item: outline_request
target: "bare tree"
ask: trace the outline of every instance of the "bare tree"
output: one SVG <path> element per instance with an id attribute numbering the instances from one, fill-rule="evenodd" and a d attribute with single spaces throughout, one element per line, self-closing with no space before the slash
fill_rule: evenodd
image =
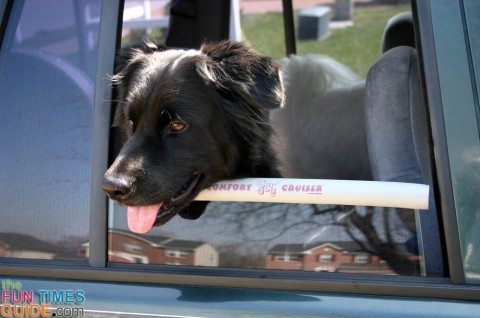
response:
<path id="1" fill-rule="evenodd" d="M 413 211 L 383 208 L 342 206 L 305 205 L 293 204 L 286 205 L 278 204 L 263 204 L 257 203 L 249 204 L 241 203 L 225 204 L 219 203 L 205 217 L 220 218 L 231 226 L 226 231 L 233 230 L 242 237 L 242 246 L 273 243 L 279 240 L 285 234 L 296 229 L 304 229 L 311 235 L 306 235 L 305 245 L 312 243 L 319 237 L 324 236 L 326 230 L 334 228 L 347 234 L 350 240 L 356 242 L 363 250 L 384 260 L 392 270 L 399 274 L 412 275 L 420 275 L 419 262 L 410 258 L 399 247 L 400 243 L 398 239 L 399 233 L 406 233 L 410 236 L 415 236 L 415 220 Z M 248 267 L 260 265 L 250 257 L 248 262 L 246 258 L 241 261 Z M 228 254 L 229 262 L 232 262 L 234 248 L 230 248 Z M 252 228 L 257 232 L 254 238 L 251 234 Z M 229 265 L 239 266 L 238 261 Z M 227 236 L 232 233 L 222 233 Z"/>

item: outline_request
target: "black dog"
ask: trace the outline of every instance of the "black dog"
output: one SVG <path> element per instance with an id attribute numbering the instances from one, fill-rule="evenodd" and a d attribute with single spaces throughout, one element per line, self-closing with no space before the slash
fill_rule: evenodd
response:
<path id="1" fill-rule="evenodd" d="M 208 202 L 191 202 L 199 192 L 220 180 L 247 177 L 279 177 L 274 154 L 269 144 L 272 131 L 269 121 L 269 110 L 283 105 L 284 95 L 279 66 L 271 59 L 257 54 L 242 44 L 225 41 L 215 44 L 205 44 L 198 50 L 170 50 L 150 44 L 134 48 L 120 54 L 120 61 L 113 79 L 118 103 L 115 114 L 114 125 L 122 127 L 129 138 L 114 162 L 105 174 L 103 188 L 111 198 L 128 206 L 128 223 L 131 230 L 140 233 L 148 232 L 153 225 L 164 224 L 177 213 L 185 218 L 196 219 L 202 214 Z"/>

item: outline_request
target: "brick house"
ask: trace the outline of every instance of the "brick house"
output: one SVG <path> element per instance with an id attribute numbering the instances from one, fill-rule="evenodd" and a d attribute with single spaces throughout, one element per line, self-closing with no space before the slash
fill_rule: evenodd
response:
<path id="1" fill-rule="evenodd" d="M 162 248 L 162 244 L 170 239 L 167 237 L 160 236 L 156 237 L 152 236 L 141 236 L 127 231 L 115 230 L 109 230 L 108 235 L 108 243 L 109 247 L 108 252 L 109 261 L 116 262 L 122 262 L 150 264 L 163 264 L 164 260 Z"/>
<path id="2" fill-rule="evenodd" d="M 215 248 L 205 242 L 197 241 L 175 240 L 171 238 L 162 236 L 142 235 L 137 235 L 132 232 L 114 229 L 108 230 L 108 258 L 109 262 L 129 263 L 156 264 L 208 266 L 218 266 L 219 255 Z M 79 253 L 88 257 L 88 242 L 85 242 L 80 249 Z"/>
<path id="3" fill-rule="evenodd" d="M 365 273 L 388 274 L 395 274 L 388 266 L 385 261 L 376 256 L 364 251 L 361 246 L 354 242 L 348 242 L 339 241 L 335 242 L 322 242 L 311 245 L 304 246 L 303 244 L 279 244 L 270 249 L 266 257 L 266 269 L 273 269 L 296 270 L 334 272 Z M 418 261 L 418 255 L 409 254 L 400 243 L 397 249 L 401 254 L 406 255 L 409 259 Z"/>
<path id="4" fill-rule="evenodd" d="M 161 248 L 161 244 L 165 241 L 172 240 L 166 237 L 140 236 L 128 231 L 110 229 L 108 232 L 108 261 L 115 262 L 126 263 L 161 264 L 163 261 Z M 78 254 L 87 257 L 89 256 L 89 242 L 85 242 L 79 247 Z"/>
<path id="5" fill-rule="evenodd" d="M 66 252 L 59 247 L 48 242 L 39 239 L 30 235 L 17 233 L 0 233 L 0 257 L 21 258 L 44 259 L 55 259 L 58 255 L 62 255 Z"/>
<path id="6" fill-rule="evenodd" d="M 219 263 L 219 253 L 214 247 L 204 242 L 199 241 L 177 240 L 171 240 L 164 245 L 165 264 L 174 265 L 208 266 L 213 266 L 218 267 Z"/>

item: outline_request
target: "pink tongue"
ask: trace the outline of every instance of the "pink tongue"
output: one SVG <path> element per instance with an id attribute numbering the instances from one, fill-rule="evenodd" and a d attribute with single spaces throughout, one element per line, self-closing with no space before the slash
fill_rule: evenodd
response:
<path id="1" fill-rule="evenodd" d="M 146 206 L 129 206 L 127 211 L 128 225 L 129 229 L 133 232 L 142 234 L 148 232 L 152 228 L 157 216 L 158 212 L 163 203 L 159 203 L 161 204 Z"/>

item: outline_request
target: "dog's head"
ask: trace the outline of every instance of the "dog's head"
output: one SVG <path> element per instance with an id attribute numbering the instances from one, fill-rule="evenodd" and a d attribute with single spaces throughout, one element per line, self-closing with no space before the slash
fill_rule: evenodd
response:
<path id="1" fill-rule="evenodd" d="M 221 42 L 216 44 L 206 44 L 199 50 L 168 50 L 152 45 L 134 48 L 121 54 L 116 73 L 113 77 L 117 104 L 113 123 L 125 131 L 128 139 L 114 162 L 105 174 L 103 188 L 111 198 L 128 206 L 128 223 L 131 230 L 140 233 L 148 232 L 154 224 L 163 224 L 177 213 L 186 218 L 196 218 L 202 214 L 206 206 L 206 202 L 191 202 L 199 192 L 216 182 L 225 179 L 252 176 L 275 176 L 275 164 L 268 145 L 270 133 L 268 110 L 282 106 L 283 100 L 283 89 L 279 68 L 273 60 L 259 55 L 240 43 Z M 272 160 L 270 170 L 264 166 L 267 160 Z"/>

